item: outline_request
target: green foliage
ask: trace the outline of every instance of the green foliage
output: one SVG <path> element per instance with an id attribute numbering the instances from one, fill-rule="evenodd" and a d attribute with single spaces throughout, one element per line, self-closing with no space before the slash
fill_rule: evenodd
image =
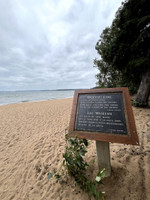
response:
<path id="1" fill-rule="evenodd" d="M 141 103 L 134 100 L 133 99 L 132 104 L 133 106 L 138 107 L 144 107 L 142 108 L 147 107 L 147 103 Z"/>
<path id="2" fill-rule="evenodd" d="M 54 173 L 48 173 L 48 182 L 50 180 Z"/>
<path id="3" fill-rule="evenodd" d="M 117 87 L 124 86 L 129 87 L 131 93 L 136 93 L 141 81 L 143 75 L 150 67 L 150 52 L 149 48 L 150 38 L 150 15 L 149 13 L 150 5 L 148 0 L 143 0 L 139 1 L 135 0 L 126 0 L 121 6 L 116 13 L 116 16 L 112 23 L 111 27 L 108 27 L 104 29 L 100 37 L 100 39 L 97 43 L 95 47 L 98 53 L 101 57 L 101 60 L 95 59 L 94 64 L 99 69 L 100 73 L 96 76 L 98 79 L 98 85 L 101 87 Z"/>
<path id="4" fill-rule="evenodd" d="M 82 190 L 88 193 L 89 198 L 89 200 L 92 194 L 94 198 L 96 200 L 98 200 L 100 196 L 102 200 L 104 200 L 104 192 L 101 192 L 98 188 L 98 191 L 96 186 L 97 186 L 102 184 L 102 180 L 105 176 L 105 169 L 104 169 L 98 173 L 95 179 L 96 180 L 90 180 L 87 172 L 88 164 L 83 158 L 85 155 L 87 151 L 86 149 L 88 145 L 88 141 L 85 139 L 80 139 L 76 136 L 75 138 L 70 138 L 67 133 L 65 136 L 66 142 L 66 146 L 65 151 L 63 155 L 64 160 L 63 161 L 63 165 L 62 163 L 63 168 L 61 172 L 62 173 L 56 173 L 56 171 L 48 174 L 48 181 L 54 174 L 55 176 L 55 178 L 59 181 L 60 179 L 61 181 L 64 174 L 64 169 L 67 170 L 67 174 L 68 174 L 74 178 L 75 182 L 79 185 Z"/>

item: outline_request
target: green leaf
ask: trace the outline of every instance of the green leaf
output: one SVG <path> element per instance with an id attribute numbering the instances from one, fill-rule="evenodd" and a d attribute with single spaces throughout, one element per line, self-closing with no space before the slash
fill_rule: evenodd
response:
<path id="1" fill-rule="evenodd" d="M 86 147 L 88 146 L 88 140 L 84 139 L 83 138 L 83 142 Z"/>
<path id="2" fill-rule="evenodd" d="M 67 156 L 66 160 L 69 164 L 73 165 L 73 161 L 72 158 L 68 157 Z"/>
<path id="3" fill-rule="evenodd" d="M 48 173 L 48 182 L 50 180 L 54 173 L 52 172 L 53 173 Z"/>
<path id="4" fill-rule="evenodd" d="M 60 176 L 57 172 L 57 174 L 55 174 L 55 177 L 58 181 L 61 177 L 61 174 Z"/>
<path id="5" fill-rule="evenodd" d="M 105 176 L 106 178 L 105 171 L 106 171 L 105 168 L 104 169 L 98 172 L 97 176 L 100 177 L 101 177 L 102 180 Z"/>
<path id="6" fill-rule="evenodd" d="M 84 156 L 87 151 L 84 149 L 80 149 L 79 151 L 79 155 L 82 156 Z"/>
<path id="7" fill-rule="evenodd" d="M 105 195 L 105 192 L 101 192 L 101 196 L 102 200 L 105 200 L 104 193 Z"/>
<path id="8" fill-rule="evenodd" d="M 81 167 L 81 163 L 78 159 L 76 162 L 79 167 Z"/>
<path id="9" fill-rule="evenodd" d="M 96 189 L 94 184 L 91 184 L 91 188 L 94 195 L 95 197 L 96 193 Z"/>

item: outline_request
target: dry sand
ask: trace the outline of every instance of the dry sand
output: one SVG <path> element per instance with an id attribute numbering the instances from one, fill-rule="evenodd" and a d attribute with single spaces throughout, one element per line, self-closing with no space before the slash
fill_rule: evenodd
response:
<path id="1" fill-rule="evenodd" d="M 88 200 L 87 194 L 82 192 L 79 187 L 75 187 L 72 179 L 68 178 L 67 183 L 59 184 L 53 177 L 49 182 L 47 178 L 47 173 L 52 171 L 60 167 L 62 160 L 62 156 L 65 146 L 65 138 L 64 140 L 65 131 L 69 123 L 72 103 L 72 99 L 63 99 L 61 100 L 54 100 L 43 102 L 25 103 L 0 106 L 0 200 L 73 200 Z M 140 146 L 136 146 L 119 144 L 110 144 L 111 157 L 112 175 L 104 180 L 104 184 L 103 189 L 106 193 L 106 200 L 150 200 L 150 109 L 133 108 L 135 117 L 136 124 L 140 142 Z M 91 176 L 93 179 L 98 171 L 96 156 L 95 141 L 91 141 L 87 151 L 86 160 L 91 163 L 89 169 Z"/>

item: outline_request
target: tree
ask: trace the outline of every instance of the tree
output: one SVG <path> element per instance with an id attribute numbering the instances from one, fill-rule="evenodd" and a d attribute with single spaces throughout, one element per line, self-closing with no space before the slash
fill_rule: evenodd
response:
<path id="1" fill-rule="evenodd" d="M 149 48 L 150 40 L 150 13 L 149 15 L 150 5 L 149 0 L 139 0 L 141 1 L 133 0 L 126 0 L 118 10 L 114 19 L 111 26 L 104 29 L 101 35 L 99 40 L 96 45 L 96 49 L 101 58 L 100 60 L 96 59 L 94 61 L 95 66 L 99 69 L 100 73 L 97 75 L 99 87 L 112 87 L 125 86 L 129 87 L 130 93 L 137 93 L 136 101 L 141 104 L 145 104 L 147 102 L 150 91 L 150 52 Z"/>

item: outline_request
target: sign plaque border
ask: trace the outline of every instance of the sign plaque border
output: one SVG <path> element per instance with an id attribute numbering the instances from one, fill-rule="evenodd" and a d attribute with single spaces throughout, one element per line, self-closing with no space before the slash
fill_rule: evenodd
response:
<path id="1" fill-rule="evenodd" d="M 126 144 L 139 145 L 139 141 L 135 124 L 134 116 L 133 113 L 131 103 L 129 92 L 127 87 L 124 87 L 120 88 L 114 88 L 96 89 L 76 90 L 75 91 L 73 101 L 72 110 L 69 127 L 69 136 L 74 137 L 77 135 L 80 138 L 84 138 L 86 139 L 99 141 L 106 142 L 119 143 Z M 107 94 L 107 93 L 111 94 L 116 93 L 120 93 L 122 94 L 122 98 L 124 113 L 126 121 L 127 133 L 127 135 L 120 134 L 99 132 L 89 131 L 79 131 L 75 129 L 76 120 L 77 116 L 78 102 L 79 95 L 86 94 Z"/>

